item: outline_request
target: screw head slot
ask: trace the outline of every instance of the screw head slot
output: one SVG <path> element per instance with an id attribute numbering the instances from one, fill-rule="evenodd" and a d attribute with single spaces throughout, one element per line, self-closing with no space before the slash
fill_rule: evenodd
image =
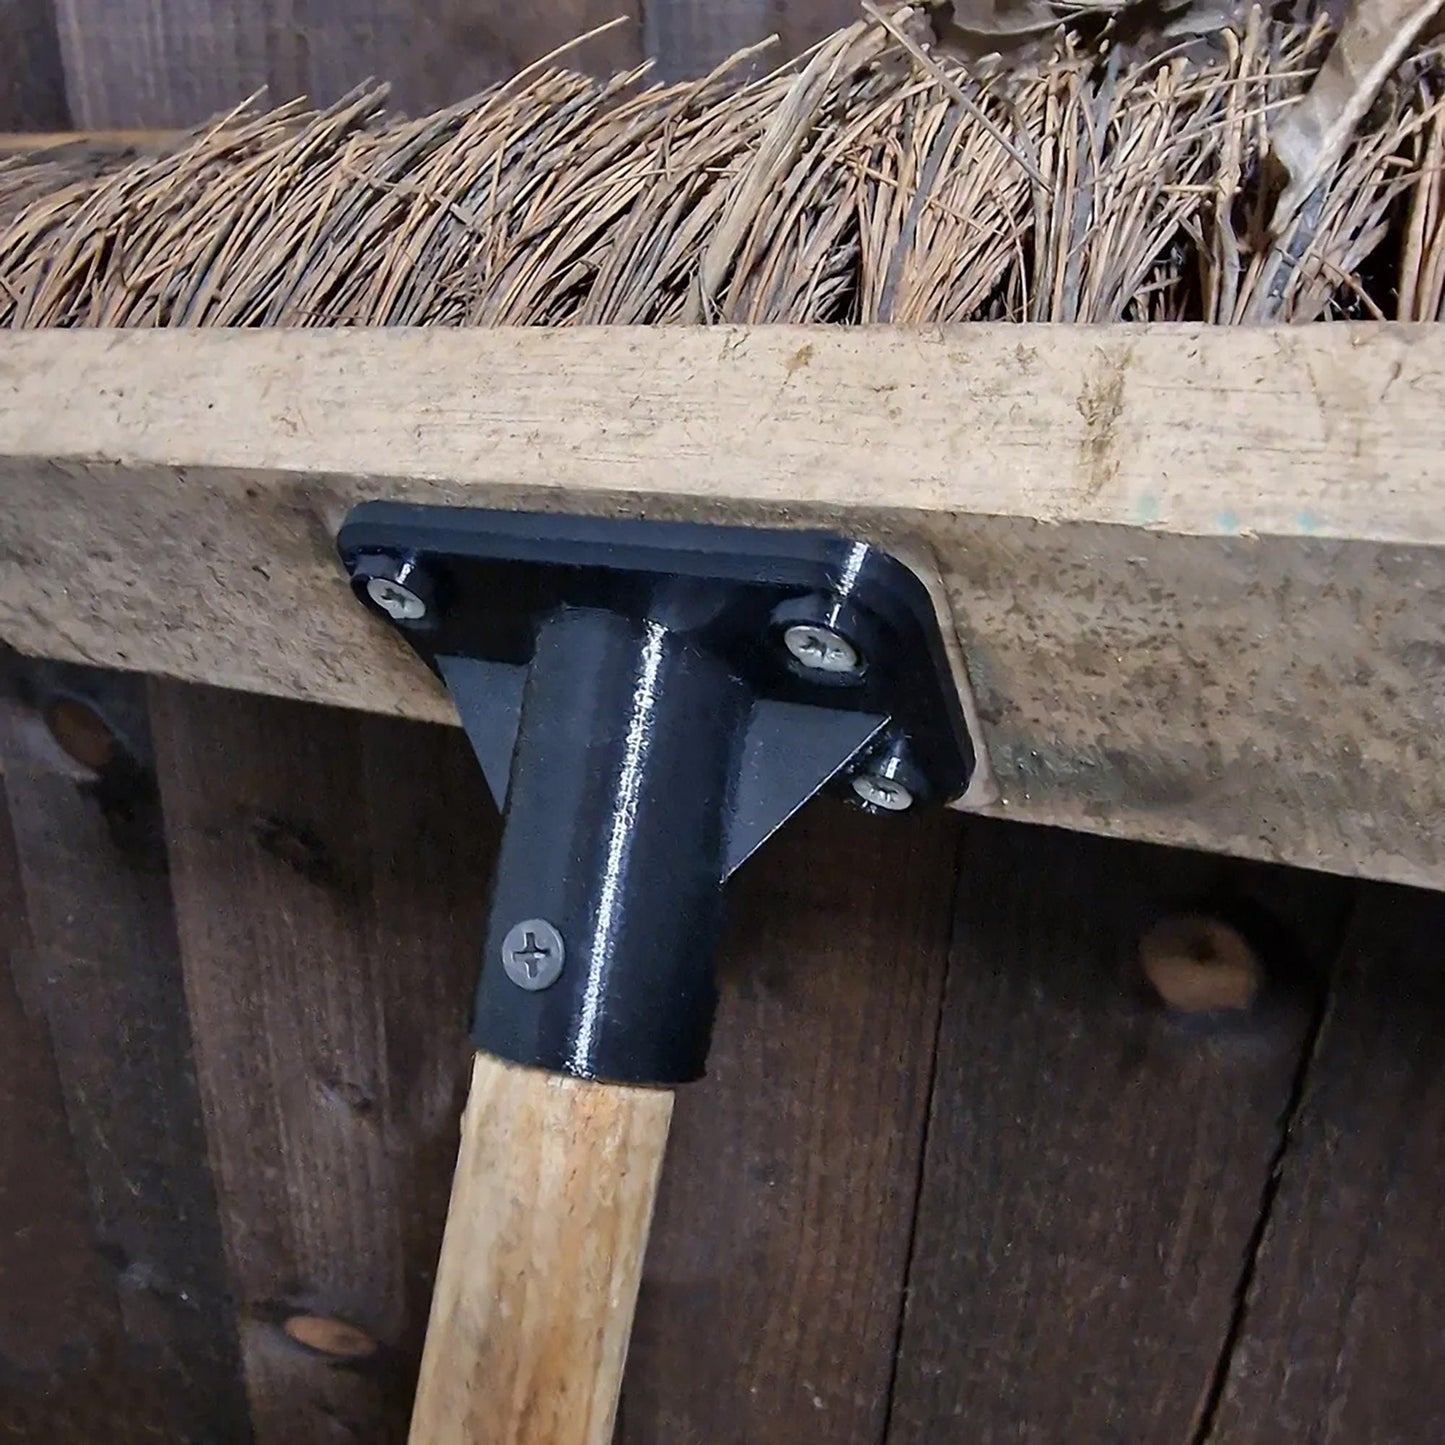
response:
<path id="1" fill-rule="evenodd" d="M 865 761 L 849 781 L 854 799 L 864 810 L 873 813 L 903 813 L 931 795 L 928 779 L 917 765 L 908 738 L 896 735 Z"/>
<path id="2" fill-rule="evenodd" d="M 915 801 L 914 794 L 898 780 L 871 773 L 865 773 L 852 778 L 851 783 L 854 792 L 861 801 L 873 808 L 889 812 L 903 812 L 911 808 Z"/>
<path id="3" fill-rule="evenodd" d="M 520 988 L 529 991 L 541 991 L 555 983 L 561 974 L 565 960 L 565 947 L 562 937 L 555 927 L 544 919 L 529 919 L 515 925 L 506 936 L 501 949 L 503 965 L 509 979 Z"/>
<path id="4" fill-rule="evenodd" d="M 381 577 L 373 577 L 366 583 L 366 591 L 369 598 L 394 621 L 401 623 L 419 621 L 426 617 L 428 609 L 424 599 L 399 582 Z"/>
<path id="5" fill-rule="evenodd" d="M 863 666 L 862 656 L 853 642 L 840 632 L 820 624 L 797 623 L 784 630 L 783 641 L 788 651 L 797 663 L 806 670 L 837 675 L 851 675 L 859 673 Z"/>
<path id="6" fill-rule="evenodd" d="M 433 578 L 414 559 L 378 552 L 362 552 L 349 561 L 353 589 L 362 600 L 393 623 L 413 630 L 426 631 L 436 626 L 438 612 Z"/>

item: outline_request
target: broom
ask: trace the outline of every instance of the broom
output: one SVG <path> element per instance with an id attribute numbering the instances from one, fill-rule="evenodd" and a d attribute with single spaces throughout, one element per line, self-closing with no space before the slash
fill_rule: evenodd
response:
<path id="1" fill-rule="evenodd" d="M 386 116 L 384 88 L 363 87 L 327 110 L 239 108 L 158 156 L 119 160 L 17 159 L 0 168 L 0 321 L 9 326 L 562 325 L 593 323 L 1074 321 L 1185 320 L 1228 323 L 1441 314 L 1441 56 L 1420 38 L 1435 6 L 1415 6 L 1407 25 L 1336 33 L 1327 14 L 1268 19 L 1258 8 L 1197 35 L 1180 6 L 1162 6 L 1159 25 L 1130 34 L 1133 6 L 1070 7 L 1065 22 L 956 34 L 922 9 L 866 5 L 867 16 L 780 71 L 755 79 L 753 50 L 694 83 L 649 87 L 646 68 L 598 81 L 545 62 L 471 102 L 414 121 Z M 671 1100 L 662 1092 L 548 1084 L 479 1057 L 439 1283 L 412 1438 L 427 1445 L 479 1437 L 588 1442 L 610 1440 L 618 1377 Z M 590 1279 L 591 1313 L 527 1285 L 553 1272 Z M 583 1202 L 556 1231 L 533 1227 L 545 1187 Z M 530 1411 L 515 1431 L 506 1410 L 521 1397 Z"/>
<path id="2" fill-rule="evenodd" d="M 950 6 L 877 8 L 793 63 L 754 79 L 762 47 L 744 51 L 699 81 L 649 86 L 647 66 L 601 81 L 565 69 L 560 52 L 476 99 L 415 120 L 388 116 L 385 87 L 366 85 L 325 110 L 247 104 L 177 141 L 169 153 L 105 163 L 45 155 L 0 163 L 0 324 L 11 326 L 525 325 L 796 322 L 909 324 L 999 321 L 1266 323 L 1334 318 L 1437 319 L 1445 302 L 1445 257 L 1440 246 L 1442 53 L 1421 38 L 1438 5 L 1388 0 L 1358 8 L 1341 37 L 1322 8 L 1273 19 L 1254 6 L 1220 19 L 1191 5 L 960 3 Z"/>

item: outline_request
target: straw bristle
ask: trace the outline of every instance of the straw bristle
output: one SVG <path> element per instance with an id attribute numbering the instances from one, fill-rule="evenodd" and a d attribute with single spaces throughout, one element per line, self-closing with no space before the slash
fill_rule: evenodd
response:
<path id="1" fill-rule="evenodd" d="M 0 164 L 0 324 L 11 326 L 461 325 L 790 321 L 936 323 L 982 319 L 1099 322 L 1157 318 L 1232 323 L 1357 315 L 1439 318 L 1445 298 L 1442 71 L 1426 48 L 1377 102 L 1362 131 L 1279 238 L 1266 235 L 1276 182 L 1265 163 L 1271 121 L 1305 91 L 1327 48 L 1328 23 L 1267 21 L 1257 10 L 1206 47 L 1147 54 L 1058 34 L 1045 62 L 984 77 L 941 49 L 923 47 L 889 14 L 838 32 L 798 64 L 752 81 L 753 51 L 699 82 L 647 89 L 645 68 L 604 82 L 545 65 L 470 102 L 415 121 L 387 117 L 384 89 L 362 88 L 326 110 L 243 108 L 198 132 L 170 155 L 74 175 L 57 159 Z"/>

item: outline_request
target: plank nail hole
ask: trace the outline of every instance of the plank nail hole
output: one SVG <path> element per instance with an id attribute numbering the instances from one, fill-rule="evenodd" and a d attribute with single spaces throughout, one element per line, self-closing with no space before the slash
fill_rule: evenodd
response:
<path id="1" fill-rule="evenodd" d="M 1181 1013 L 1240 1012 L 1253 1008 L 1263 983 L 1263 972 L 1256 951 L 1238 930 L 1219 919 L 1196 914 L 1167 917 L 1146 933 L 1139 944 L 1139 962 L 1146 978 L 1165 1005 Z"/>
<path id="2" fill-rule="evenodd" d="M 378 1353 L 379 1346 L 376 1340 L 361 1328 L 336 1318 L 311 1314 L 295 1314 L 286 1319 L 282 1327 L 285 1334 L 293 1341 L 309 1351 L 328 1358 L 352 1362 L 370 1359 Z"/>

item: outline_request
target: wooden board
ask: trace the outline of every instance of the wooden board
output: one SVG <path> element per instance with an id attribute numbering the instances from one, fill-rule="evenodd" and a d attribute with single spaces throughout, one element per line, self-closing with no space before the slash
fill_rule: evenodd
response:
<path id="1" fill-rule="evenodd" d="M 248 0 L 54 0 L 73 120 L 80 128 L 189 127 L 256 94 L 267 82 L 267 47 L 265 26 L 253 22 L 260 9 Z"/>
<path id="2" fill-rule="evenodd" d="M 644 10 L 639 0 L 556 0 L 543 7 L 521 7 L 498 0 L 269 0 L 255 4 L 214 0 L 0 0 L 0 38 L 8 55 L 20 57 L 0 81 L 0 130 L 51 130 L 75 123 L 88 127 L 190 126 L 232 106 L 265 84 L 275 102 L 304 94 L 325 105 L 370 77 L 390 83 L 396 107 L 415 115 L 456 102 L 504 79 L 563 46 L 567 63 L 603 75 L 631 66 L 649 53 L 667 78 L 701 75 L 743 47 L 775 34 L 781 43 L 770 58 L 776 64 L 858 17 L 852 0 L 653 0 Z M 626 24 L 573 48 L 574 39 L 619 18 Z M 64 25 L 64 61 L 56 17 L 57 6 Z"/>
<path id="3" fill-rule="evenodd" d="M 1445 1383 L 1439 1367 L 1439 1342 L 1445 1333 L 1445 1282 L 1438 1249 L 1445 1225 L 1445 1079 L 1441 1070 L 1441 1041 L 1445 1034 L 1445 897 L 1378 888 L 1367 892 L 1351 933 L 1299 1106 L 1292 1117 L 1268 1229 L 1249 1277 L 1239 1335 L 1211 1443 L 1243 1445 L 1287 1439 L 1334 1445 L 1365 1441 L 1431 1441 L 1445 1438 Z"/>
<path id="4" fill-rule="evenodd" d="M 982 821 L 970 821 L 961 860 L 958 919 L 941 1036 L 889 1441 L 896 1445 L 958 1439 L 981 1442 L 1127 1441 L 1177 1445 L 1196 1439 L 1226 1357 L 1237 1290 L 1281 1145 L 1280 1130 L 1311 1035 L 1320 981 L 1344 927 L 1349 884 Z M 1148 991 L 1136 959 L 1136 940 L 1163 915 L 1201 905 L 1250 929 L 1270 981 L 1253 1011 L 1227 1018 L 1171 1013 Z"/>
<path id="5" fill-rule="evenodd" d="M 784 51 L 787 55 L 797 55 L 833 32 L 859 19 L 861 7 L 857 0 L 786 0 L 776 21 Z"/>
<path id="6" fill-rule="evenodd" d="M 460 734 L 197 689 L 155 687 L 153 706 L 186 986 L 233 1287 L 236 1292 L 256 1445 L 403 1440 L 432 1291 L 471 1053 L 465 1034 L 497 820 Z M 377 1348 L 330 1356 L 299 1347 L 285 1330 L 299 1315 L 358 1328 Z"/>
<path id="7" fill-rule="evenodd" d="M 29 157 L 43 151 L 67 150 L 103 158 L 120 157 L 153 150 L 158 154 L 165 148 L 173 148 L 179 132 L 162 130 L 121 130 L 77 132 L 71 130 L 26 132 L 7 132 L 0 135 L 0 158 L 19 156 Z"/>
<path id="8" fill-rule="evenodd" d="M 777 5 L 770 0 L 660 0 L 651 0 L 644 9 L 644 36 L 647 53 L 656 59 L 660 76 L 666 80 L 706 74 L 737 51 L 756 44 L 777 32 Z M 784 53 L 779 49 L 772 58 L 781 61 Z"/>
<path id="9" fill-rule="evenodd" d="M 467 1052 L 465 1029 L 496 819 L 460 733 L 188 688 L 152 690 L 196 1047 L 242 1324 L 257 1442 L 325 1440 L 325 1422 L 339 1418 L 366 1439 L 402 1439 L 446 1203 Z M 751 862 L 740 882 L 721 966 L 723 999 L 709 1081 L 682 1092 L 624 1393 L 621 1439 L 631 1444 L 687 1438 L 687 1429 L 765 1445 L 822 1420 L 877 1433 L 891 1365 L 945 952 L 956 822 L 944 815 L 882 823 L 823 804 Z M 297 1309 L 359 1325 L 383 1345 L 378 1361 L 340 1372 L 287 1346 L 276 1325 Z M 696 1338 L 731 1339 L 732 1347 L 698 1354 Z M 801 1359 L 817 1379 L 800 1392 L 793 1366 Z"/>
<path id="10" fill-rule="evenodd" d="M 30 950 L 19 855 L 0 778 L 0 1280 L 0 1438 L 53 1440 L 69 1438 L 135 1438 L 116 1430 L 116 1406 L 122 1402 L 141 1431 L 165 1432 L 164 1403 L 155 1391 L 127 1391 L 122 1329 L 112 1270 L 95 1244 L 86 1182 L 73 1146 L 44 1013 L 25 1008 L 16 986 L 14 965 Z"/>
<path id="11" fill-rule="evenodd" d="M 509 0 L 371 0 L 388 6 L 397 18 L 389 41 L 368 51 L 369 72 L 394 79 L 396 102 L 410 114 L 420 114 L 465 98 L 486 86 L 503 81 L 562 46 L 570 46 L 560 64 L 605 76 L 636 65 L 643 57 L 642 0 L 550 0 L 546 5 L 518 5 Z M 570 47 L 573 40 L 619 18 L 625 23 L 579 46 Z M 334 13 L 348 18 L 353 8 L 346 0 L 331 0 Z"/>
<path id="12" fill-rule="evenodd" d="M 101 1389 L 125 1438 L 207 1439 L 225 1445 L 246 1440 L 234 1324 L 221 1257 L 215 1202 L 201 1128 L 163 855 L 158 853 L 153 778 L 127 758 L 96 776 L 63 756 L 33 711 L 10 700 L 0 704 L 0 747 L 27 925 L 25 942 L 11 956 L 18 999 L 54 1051 L 54 1075 L 85 1190 L 84 1221 L 91 1241 L 55 1269 L 57 1287 L 90 1256 L 106 1308 L 119 1324 L 113 1335 L 80 1332 L 55 1363 L 68 1375 L 91 1354 Z M 6 1238 L 4 1277 L 43 1333 L 47 1295 L 23 1290 L 23 1262 L 10 1259 L 15 1244 Z M 40 1213 L 31 1226 L 50 1232 L 67 1218 Z M 58 1400 L 57 1423 L 84 1403 Z M 28 1188 L 45 1177 L 39 1160 Z M 85 679 L 70 676 L 67 691 L 84 686 Z M 61 1390 L 84 1389 L 73 1378 Z"/>
<path id="13" fill-rule="evenodd" d="M 800 1440 L 880 1440 L 899 1318 L 948 935 L 959 820 L 937 814 L 902 820 L 874 820 L 825 800 L 812 806 L 747 865 L 730 890 L 731 927 L 719 960 L 721 1002 L 707 1080 L 680 1090 L 623 1395 L 619 1445 L 787 1445 Z"/>
<path id="14" fill-rule="evenodd" d="M 52 0 L 0 0 L 0 54 L 6 58 L 0 72 L 0 130 L 46 130 L 67 128 L 71 122 Z"/>
<path id="15" fill-rule="evenodd" d="M 647 53 L 657 60 L 659 73 L 669 79 L 705 74 L 737 51 L 774 37 L 776 44 L 758 59 L 759 68 L 770 68 L 796 56 L 827 35 L 859 19 L 858 0 L 650 0 L 643 9 Z"/>
<path id="16" fill-rule="evenodd" d="M 276 103 L 304 95 L 326 105 L 370 78 L 392 83 L 395 104 L 415 114 L 463 99 L 619 15 L 630 23 L 569 53 L 569 63 L 606 74 L 637 62 L 641 53 L 637 0 L 573 0 L 533 8 L 490 0 L 331 0 L 322 3 L 276 0 L 57 0 L 73 118 L 82 128 L 187 127 L 201 122 L 267 87 Z"/>
<path id="17" fill-rule="evenodd" d="M 351 502 L 374 497 L 840 528 L 919 557 L 940 574 L 964 646 L 1007 816 L 1422 884 L 1445 880 L 1445 413 L 1431 403 L 1445 371 L 1445 336 L 1438 328 L 1322 326 L 1293 329 L 973 327 L 954 330 L 630 329 L 445 332 L 16 333 L 0 342 L 0 636 L 23 650 L 425 719 L 451 719 L 451 706 L 406 649 L 355 605 L 332 559 L 332 537 Z"/>

